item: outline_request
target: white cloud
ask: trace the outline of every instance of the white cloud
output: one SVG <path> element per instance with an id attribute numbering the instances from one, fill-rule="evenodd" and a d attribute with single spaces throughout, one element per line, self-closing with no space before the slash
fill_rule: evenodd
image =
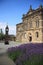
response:
<path id="1" fill-rule="evenodd" d="M 9 30 L 9 34 L 17 35 L 16 34 L 16 26 L 12 25 L 13 26 L 9 25 L 8 24 Z M 2 29 L 5 35 L 5 28 L 7 24 L 5 23 L 7 22 L 2 23 L 4 22 L 0 22 L 0 30 L 2 27 Z"/>
<path id="2" fill-rule="evenodd" d="M 9 26 L 9 34 L 13 34 L 16 35 L 16 26 L 12 25 L 14 26 Z"/>

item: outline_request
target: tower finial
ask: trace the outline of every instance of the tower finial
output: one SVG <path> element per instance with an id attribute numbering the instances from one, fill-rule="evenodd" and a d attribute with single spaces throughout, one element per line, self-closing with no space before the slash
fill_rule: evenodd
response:
<path id="1" fill-rule="evenodd" d="M 40 4 L 39 8 L 41 9 L 42 8 L 42 4 Z"/>
<path id="2" fill-rule="evenodd" d="M 32 9 L 32 5 L 30 5 L 30 12 Z"/>

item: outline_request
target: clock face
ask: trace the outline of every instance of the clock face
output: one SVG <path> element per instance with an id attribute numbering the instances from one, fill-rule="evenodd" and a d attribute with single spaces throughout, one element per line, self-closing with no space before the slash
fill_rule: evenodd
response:
<path id="1" fill-rule="evenodd" d="M 6 31 L 9 31 L 9 29 L 6 29 Z"/>

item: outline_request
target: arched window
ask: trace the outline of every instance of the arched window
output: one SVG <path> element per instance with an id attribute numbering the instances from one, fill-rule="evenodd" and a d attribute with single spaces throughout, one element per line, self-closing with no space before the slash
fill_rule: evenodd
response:
<path id="1" fill-rule="evenodd" d="M 39 37 L 39 33 L 37 31 L 36 33 L 36 37 L 38 38 Z"/>

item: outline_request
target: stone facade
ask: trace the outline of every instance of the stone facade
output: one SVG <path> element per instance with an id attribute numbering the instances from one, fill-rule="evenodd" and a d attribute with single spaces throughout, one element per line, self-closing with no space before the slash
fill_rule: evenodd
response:
<path id="1" fill-rule="evenodd" d="M 41 42 L 39 43 L 43 42 L 43 6 L 41 5 L 40 4 L 39 8 L 38 8 L 35 10 L 32 9 L 32 7 L 31 5 L 29 11 L 25 14 L 23 14 L 22 21 L 22 23 L 17 24 L 16 27 L 16 40 L 22 42 L 37 42 L 37 43 Z"/>

